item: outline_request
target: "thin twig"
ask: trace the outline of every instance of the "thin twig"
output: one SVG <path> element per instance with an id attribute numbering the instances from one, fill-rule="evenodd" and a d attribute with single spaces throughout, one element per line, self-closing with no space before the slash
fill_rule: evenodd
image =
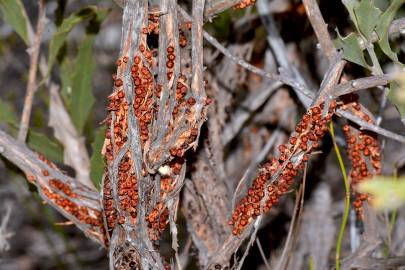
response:
<path id="1" fill-rule="evenodd" d="M 7 228 L 10 218 L 10 217 L 12 210 L 12 205 L 10 201 L 6 201 L 6 202 L 2 204 L 5 206 L 6 212 L 4 216 L 2 218 L 0 226 L 0 253 L 7 251 L 10 249 L 10 245 L 7 239 L 11 237 L 15 234 L 12 232 L 8 232 L 6 226 Z"/>
<path id="2" fill-rule="evenodd" d="M 337 109 L 336 113 L 355 123 L 359 125 L 361 130 L 362 129 L 369 130 L 386 137 L 397 141 L 401 143 L 405 144 L 405 136 L 400 135 L 380 127 L 369 123 L 354 115 L 349 112 L 339 109 Z"/>
<path id="3" fill-rule="evenodd" d="M 312 97 L 312 92 L 303 85 L 297 82 L 289 76 L 285 74 L 276 74 L 267 72 L 262 69 L 258 68 L 257 67 L 234 55 L 226 48 L 216 39 L 207 32 L 203 30 L 203 35 L 206 40 L 210 43 L 224 55 L 237 64 L 246 69 L 254 73 L 267 78 L 282 82 L 285 84 L 297 89 L 304 95 L 310 98 Z M 178 9 L 181 14 L 186 20 L 190 20 L 191 18 L 185 10 L 178 5 Z"/>
<path id="4" fill-rule="evenodd" d="M 393 75 L 389 74 L 381 74 L 383 75 L 379 75 L 361 78 L 342 83 L 336 85 L 332 91 L 334 97 L 339 97 L 339 96 L 355 92 L 360 90 L 381 86 L 386 85 L 393 80 Z"/>
<path id="5" fill-rule="evenodd" d="M 303 0 L 303 4 L 305 8 L 308 18 L 314 30 L 320 45 L 324 53 L 329 60 L 334 58 L 335 53 L 336 55 L 336 50 L 333 44 L 328 31 L 327 26 L 322 16 L 318 5 L 316 0 Z"/>
<path id="6" fill-rule="evenodd" d="M 256 243 L 258 248 L 263 261 L 267 270 L 271 270 L 271 268 L 265 255 L 259 239 L 260 238 L 256 238 Z"/>
<path id="7" fill-rule="evenodd" d="M 33 43 L 29 49 L 30 59 L 30 66 L 24 104 L 18 135 L 18 140 L 23 143 L 26 139 L 28 131 L 31 112 L 34 95 L 37 87 L 36 84 L 36 79 L 40 47 L 42 34 L 44 29 L 46 20 L 45 15 L 45 0 L 39 0 L 39 13 L 36 32 L 35 37 Z"/>
<path id="8" fill-rule="evenodd" d="M 271 48 L 277 61 L 280 66 L 279 72 L 283 75 L 288 76 L 292 78 L 300 84 L 307 88 L 309 87 L 307 83 L 302 76 L 300 72 L 289 60 L 287 49 L 285 44 L 278 31 L 272 16 L 270 13 L 269 5 L 267 0 L 259 0 L 257 3 L 258 11 L 261 21 L 267 32 L 267 41 Z M 306 107 L 309 107 L 311 103 L 311 98 L 301 93 L 300 89 L 292 86 L 302 104 Z"/>

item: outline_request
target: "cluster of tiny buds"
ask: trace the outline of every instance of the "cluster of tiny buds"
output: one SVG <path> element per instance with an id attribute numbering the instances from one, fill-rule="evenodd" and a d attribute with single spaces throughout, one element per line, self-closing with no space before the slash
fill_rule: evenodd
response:
<path id="1" fill-rule="evenodd" d="M 73 191 L 70 185 L 60 180 L 55 178 L 51 178 L 48 182 L 50 187 L 42 186 L 37 187 L 43 192 L 41 193 L 56 205 L 64 210 L 68 214 L 72 215 L 81 222 L 88 225 L 95 230 L 99 230 L 104 231 L 101 212 L 96 210 L 92 209 L 90 215 L 88 207 L 78 205 L 78 204 L 71 200 L 72 199 L 78 198 L 78 194 Z M 49 168 L 60 171 L 54 163 L 49 160 L 42 154 L 38 154 L 38 158 L 43 162 L 46 163 Z M 36 177 L 31 174 L 27 174 L 27 179 L 30 183 L 34 184 L 38 184 L 39 182 L 36 183 Z M 42 169 L 41 173 L 43 177 L 50 178 L 51 175 L 48 169 Z"/>
<path id="2" fill-rule="evenodd" d="M 351 169 L 350 174 L 352 190 L 355 198 L 353 202 L 353 206 L 358 217 L 361 221 L 364 217 L 362 206 L 363 206 L 363 202 L 369 200 L 368 194 L 357 193 L 355 190 L 356 185 L 364 181 L 371 179 L 373 175 L 377 175 L 381 173 L 381 163 L 380 148 L 377 136 L 375 133 L 368 131 L 358 130 L 348 124 L 343 127 L 343 132 L 347 141 L 347 150 L 348 156 L 351 162 Z M 345 110 L 350 109 L 358 116 L 368 122 L 373 122 L 370 116 L 366 113 L 362 111 L 356 95 L 351 95 L 343 100 L 347 102 L 343 106 Z"/>
<path id="3" fill-rule="evenodd" d="M 66 197 L 51 190 L 46 187 L 41 187 L 43 194 L 47 197 L 53 202 L 57 205 L 62 208 L 68 213 L 78 219 L 78 220 L 91 226 L 98 227 L 102 228 L 102 217 L 101 212 L 92 209 L 93 216 L 89 214 L 89 210 L 86 207 L 77 205 L 76 203 Z M 57 179 L 50 179 L 50 186 L 54 188 L 63 192 L 67 196 L 71 198 L 77 197 L 76 193 L 73 193 L 70 187 L 66 184 Z"/>
<path id="4" fill-rule="evenodd" d="M 134 108 L 135 116 L 138 118 L 140 127 L 140 137 L 143 144 L 148 140 L 149 136 L 149 124 L 152 122 L 154 111 L 153 105 L 154 101 L 155 88 L 153 75 L 149 69 L 153 61 L 153 56 L 149 49 L 142 43 L 139 48 L 139 49 L 148 63 L 144 63 L 140 55 L 136 55 L 134 58 L 134 62 L 131 68 L 131 74 L 133 82 L 134 88 Z"/>
<path id="5" fill-rule="evenodd" d="M 131 224 L 135 224 L 137 215 L 138 195 L 137 180 L 134 171 L 131 169 L 132 165 L 132 161 L 128 152 L 121 161 L 118 172 L 118 196 L 121 210 L 128 214 Z M 118 221 L 121 224 L 123 224 L 125 220 L 125 216 L 119 216 Z"/>
<path id="6" fill-rule="evenodd" d="M 175 62 L 174 62 L 176 57 L 175 55 L 175 51 L 173 46 L 168 46 L 166 52 L 167 50 L 167 57 L 166 66 L 168 70 L 167 75 L 167 79 L 169 80 L 172 78 L 173 74 L 173 69 Z"/>
<path id="7" fill-rule="evenodd" d="M 311 153 L 318 148 L 323 137 L 328 129 L 327 124 L 331 119 L 337 105 L 335 101 L 332 101 L 329 108 L 324 116 L 322 115 L 324 104 L 310 108 L 297 125 L 295 131 L 290 137 L 286 145 L 283 144 L 278 147 L 280 154 L 277 160 L 274 158 L 263 165 L 244 198 L 238 203 L 233 212 L 229 225 L 233 226 L 232 234 L 237 235 L 241 234 L 246 227 L 248 225 L 261 214 L 268 213 L 273 205 L 277 203 L 283 194 L 287 193 L 294 183 L 294 178 L 298 175 L 299 171 L 303 170 L 308 160 Z M 277 175 L 277 179 L 269 184 L 267 183 L 269 179 Z M 291 161 L 293 156 L 299 157 L 295 163 Z"/>
<path id="8" fill-rule="evenodd" d="M 151 212 L 146 218 L 146 220 L 148 223 L 148 230 L 150 239 L 153 241 L 159 240 L 161 234 L 165 229 L 168 223 L 169 212 L 167 208 L 162 202 L 158 202 Z"/>
<path id="9" fill-rule="evenodd" d="M 159 33 L 159 16 L 158 16 L 155 14 L 150 14 L 148 17 L 148 26 L 143 28 L 142 31 L 142 33 L 146 35 L 151 34 L 153 34 L 158 35 Z"/>
<path id="10" fill-rule="evenodd" d="M 115 111 L 115 120 L 113 124 L 111 115 L 107 118 L 106 123 L 107 126 L 106 131 L 106 136 L 107 142 L 105 154 L 107 161 L 113 161 L 113 146 L 117 152 L 122 148 L 127 140 L 127 135 L 126 135 L 128 127 L 126 119 L 127 115 L 128 106 L 125 100 L 125 95 L 122 89 L 110 95 L 109 98 L 110 102 L 107 108 L 110 111 Z M 114 137 L 112 142 L 111 132 Z"/>
<path id="11" fill-rule="evenodd" d="M 151 212 L 146 218 L 148 225 L 149 235 L 151 240 L 155 241 L 159 239 L 161 234 L 165 229 L 167 225 L 169 220 L 168 221 L 169 212 L 167 208 L 164 203 L 158 202 Z M 173 189 L 174 185 L 174 179 L 170 176 L 162 176 L 160 183 L 160 197 L 163 201 L 167 196 Z"/>
<path id="12" fill-rule="evenodd" d="M 115 91 L 109 98 L 110 102 L 108 108 L 110 112 L 114 112 L 114 123 L 112 123 L 112 113 L 107 120 L 106 142 L 104 152 L 109 167 L 115 156 L 127 140 L 128 118 L 128 103 L 133 104 L 134 112 L 139 124 L 142 148 L 150 137 L 150 129 L 159 107 L 156 101 L 161 97 L 163 85 L 155 83 L 155 76 L 154 72 L 157 60 L 156 49 L 150 50 L 147 43 L 147 39 L 143 37 L 130 67 L 134 97 L 133 102 L 128 102 L 123 88 L 124 84 L 123 79 L 113 76 Z M 137 207 L 139 198 L 137 187 L 137 180 L 133 172 L 131 156 L 128 152 L 122 159 L 118 168 L 116 196 L 113 193 L 112 183 L 106 168 L 104 174 L 103 199 L 104 214 L 106 218 L 107 228 L 110 233 L 117 224 L 135 224 L 137 215 Z M 150 240 L 158 240 L 161 234 L 167 225 L 169 212 L 164 201 L 173 188 L 174 178 L 180 174 L 185 162 L 185 153 L 198 136 L 199 132 L 198 127 L 191 126 L 189 130 L 181 134 L 181 139 L 175 148 L 170 149 L 170 159 L 160 168 L 159 173 L 164 172 L 161 176 L 160 199 L 146 215 Z M 186 77 L 180 73 L 174 80 L 176 102 L 172 112 L 173 119 L 169 124 L 169 128 L 174 128 L 178 121 L 182 121 L 184 114 L 189 115 L 197 101 L 189 91 L 189 84 Z M 168 80 L 173 80 L 175 64 L 178 60 L 175 51 L 175 44 L 170 44 L 166 49 L 167 56 L 164 63 L 157 63 L 166 65 L 167 71 L 166 75 Z M 159 25 L 158 16 L 149 15 L 148 26 L 142 29 L 143 35 L 159 34 Z M 187 35 L 191 28 L 191 22 L 187 22 L 179 26 L 179 46 L 183 49 L 187 44 Z M 119 67 L 129 62 L 128 56 L 123 56 L 116 62 Z M 212 103 L 212 99 L 206 98 L 205 105 Z M 113 201 L 115 197 L 118 196 L 118 202 Z"/>
<path id="13" fill-rule="evenodd" d="M 107 170 L 105 170 L 104 175 L 103 196 L 103 207 L 104 213 L 106 220 L 107 226 L 107 230 L 110 234 L 113 232 L 111 232 L 115 225 L 117 218 L 117 212 L 114 206 L 114 201 L 112 195 L 112 189 L 111 184 Z"/>
<path id="14" fill-rule="evenodd" d="M 119 203 L 120 212 L 115 209 L 111 183 L 107 172 L 105 175 L 103 190 L 103 203 L 104 213 L 106 217 L 108 231 L 111 232 L 117 222 L 122 225 L 126 222 L 126 217 L 129 217 L 129 223 L 134 224 L 136 223 L 138 199 L 137 179 L 132 169 L 132 161 L 128 152 L 122 159 L 118 168 L 118 173 L 117 177 L 118 181 L 117 195 L 119 200 L 118 205 Z"/>
<path id="15" fill-rule="evenodd" d="M 256 2 L 256 0 L 243 0 L 241 1 L 232 8 L 238 9 L 242 9 L 255 4 Z"/>
<path id="16" fill-rule="evenodd" d="M 186 31 L 190 31 L 192 26 L 192 22 L 190 21 L 184 23 L 184 31 L 180 24 L 179 29 L 179 45 L 181 48 L 185 48 L 187 46 L 187 42 Z"/>
<path id="17" fill-rule="evenodd" d="M 124 145 L 127 140 L 127 134 L 128 124 L 127 120 L 128 110 L 128 105 L 125 99 L 125 94 L 121 86 L 123 85 L 121 79 L 117 79 L 113 75 L 114 84 L 118 89 L 113 94 L 108 97 L 110 102 L 107 110 L 116 112 L 113 124 L 111 113 L 106 122 L 107 126 L 106 133 L 106 144 L 104 154 L 107 161 L 107 165 L 111 166 L 115 155 Z M 106 168 L 104 174 L 103 197 L 103 207 L 107 225 L 107 231 L 111 233 L 117 221 L 125 222 L 122 216 L 118 217 L 117 209 L 115 207 L 112 192 L 111 182 L 109 178 L 108 170 Z M 123 194 L 127 185 L 131 190 L 130 195 L 135 192 L 136 183 L 136 179 L 130 172 L 130 163 L 128 153 L 121 161 L 118 172 L 118 193 Z M 126 206 L 129 204 L 135 205 L 134 209 L 136 209 L 137 201 L 132 202 L 127 198 L 123 196 L 119 196 L 120 200 L 119 204 L 124 210 L 128 210 Z M 128 58 L 123 56 L 122 61 L 126 63 L 128 62 Z M 136 217 L 136 212 L 132 211 L 132 215 Z M 112 138 L 111 133 L 114 137 Z"/>

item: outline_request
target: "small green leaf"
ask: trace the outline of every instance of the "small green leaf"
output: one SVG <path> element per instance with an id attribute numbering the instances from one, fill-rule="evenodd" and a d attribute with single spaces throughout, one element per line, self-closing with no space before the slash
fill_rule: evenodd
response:
<path id="1" fill-rule="evenodd" d="M 92 144 L 92 155 L 90 160 L 91 168 L 90 172 L 90 176 L 94 184 L 97 188 L 101 186 L 100 185 L 102 177 L 104 170 L 104 166 L 105 164 L 104 159 L 101 153 L 104 144 L 106 128 L 107 127 L 103 126 L 97 129 L 94 141 Z"/>
<path id="2" fill-rule="evenodd" d="M 21 0 L 0 0 L 0 7 L 2 11 L 4 20 L 14 28 L 17 33 L 24 41 L 27 46 L 30 42 L 28 34 L 29 21 L 24 7 Z"/>
<path id="3" fill-rule="evenodd" d="M 71 103 L 69 109 L 70 114 L 79 134 L 83 133 L 84 126 L 88 118 L 95 100 L 92 90 L 92 78 L 96 66 L 93 54 L 93 44 L 96 36 L 92 34 L 87 36 L 86 36 L 79 48 L 78 55 L 75 64 L 72 85 Z"/>
<path id="4" fill-rule="evenodd" d="M 368 41 L 370 41 L 372 32 L 374 31 L 375 27 L 377 24 L 380 16 L 382 12 L 377 8 L 374 5 L 373 1 L 369 0 L 361 0 L 360 4 L 355 8 L 354 9 L 355 14 L 357 19 L 358 27 L 359 30 Z"/>
<path id="5" fill-rule="evenodd" d="M 30 129 L 28 135 L 27 139 L 27 143 L 30 148 L 44 155 L 49 159 L 52 161 L 62 163 L 63 161 L 63 150 L 62 146 L 57 143 L 49 138 L 45 135 L 41 133 L 31 130 Z"/>
<path id="6" fill-rule="evenodd" d="M 405 2 L 405 0 L 393 0 L 390 5 L 384 12 L 380 17 L 380 18 L 377 23 L 376 31 L 379 37 L 379 39 L 378 43 L 382 51 L 392 60 L 396 62 L 398 62 L 398 58 L 396 54 L 392 50 L 389 43 L 389 36 L 388 38 L 389 27 L 395 15 L 398 10 Z"/>
<path id="7" fill-rule="evenodd" d="M 342 1 L 349 13 L 349 15 L 357 30 L 358 28 L 358 24 L 356 16 L 354 11 L 357 7 L 358 9 L 359 4 L 358 0 L 342 0 Z"/>
<path id="8" fill-rule="evenodd" d="M 384 177 L 380 176 L 375 178 L 372 180 L 362 182 L 357 189 L 361 192 L 371 194 L 372 198 L 372 206 L 378 210 L 391 210 L 396 209 L 405 204 L 405 178 L 402 178 L 395 180 L 391 177 Z"/>
<path id="9" fill-rule="evenodd" d="M 74 27 L 78 24 L 86 19 L 96 16 L 99 9 L 93 6 L 89 6 L 71 15 L 67 18 L 63 20 L 62 24 L 58 27 L 52 38 L 50 42 L 49 48 L 48 61 L 48 68 L 50 71 L 55 61 L 59 51 L 62 47 L 65 41 L 67 36 Z"/>
<path id="10" fill-rule="evenodd" d="M 18 120 L 16 112 L 14 110 L 13 106 L 8 102 L 4 101 L 0 99 L 0 123 L 6 122 L 7 124 L 11 124 L 17 126 L 18 124 Z"/>
<path id="11" fill-rule="evenodd" d="M 359 45 L 360 37 L 358 34 L 354 33 L 350 33 L 348 36 L 344 37 L 340 36 L 339 32 L 337 32 L 339 38 L 335 40 L 335 46 L 339 49 L 343 49 L 343 53 L 344 59 L 362 66 L 366 68 L 370 68 L 366 61 L 364 57 L 363 51 Z"/>

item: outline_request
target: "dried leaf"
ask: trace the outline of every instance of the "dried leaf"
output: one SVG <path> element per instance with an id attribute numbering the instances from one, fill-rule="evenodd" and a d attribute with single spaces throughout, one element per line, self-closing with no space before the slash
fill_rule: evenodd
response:
<path id="1" fill-rule="evenodd" d="M 85 147 L 84 138 L 79 136 L 63 104 L 56 86 L 51 86 L 50 95 L 50 117 L 49 124 L 54 130 L 54 136 L 64 145 L 64 162 L 74 168 L 76 172 L 76 177 L 78 181 L 89 187 L 95 188 L 90 178 L 90 161 Z"/>

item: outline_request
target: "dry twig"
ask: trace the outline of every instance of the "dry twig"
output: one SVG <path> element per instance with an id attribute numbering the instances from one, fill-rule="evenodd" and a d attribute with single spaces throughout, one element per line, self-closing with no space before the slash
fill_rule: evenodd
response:
<path id="1" fill-rule="evenodd" d="M 45 13 L 45 0 L 39 0 L 39 13 L 36 32 L 33 42 L 28 50 L 30 57 L 30 66 L 27 85 L 25 98 L 23 110 L 21 118 L 20 127 L 18 135 L 18 140 L 23 143 L 26 139 L 28 131 L 31 112 L 34 95 L 37 87 L 36 83 L 36 79 L 38 63 L 39 54 L 42 35 L 45 25 L 46 20 Z"/>

